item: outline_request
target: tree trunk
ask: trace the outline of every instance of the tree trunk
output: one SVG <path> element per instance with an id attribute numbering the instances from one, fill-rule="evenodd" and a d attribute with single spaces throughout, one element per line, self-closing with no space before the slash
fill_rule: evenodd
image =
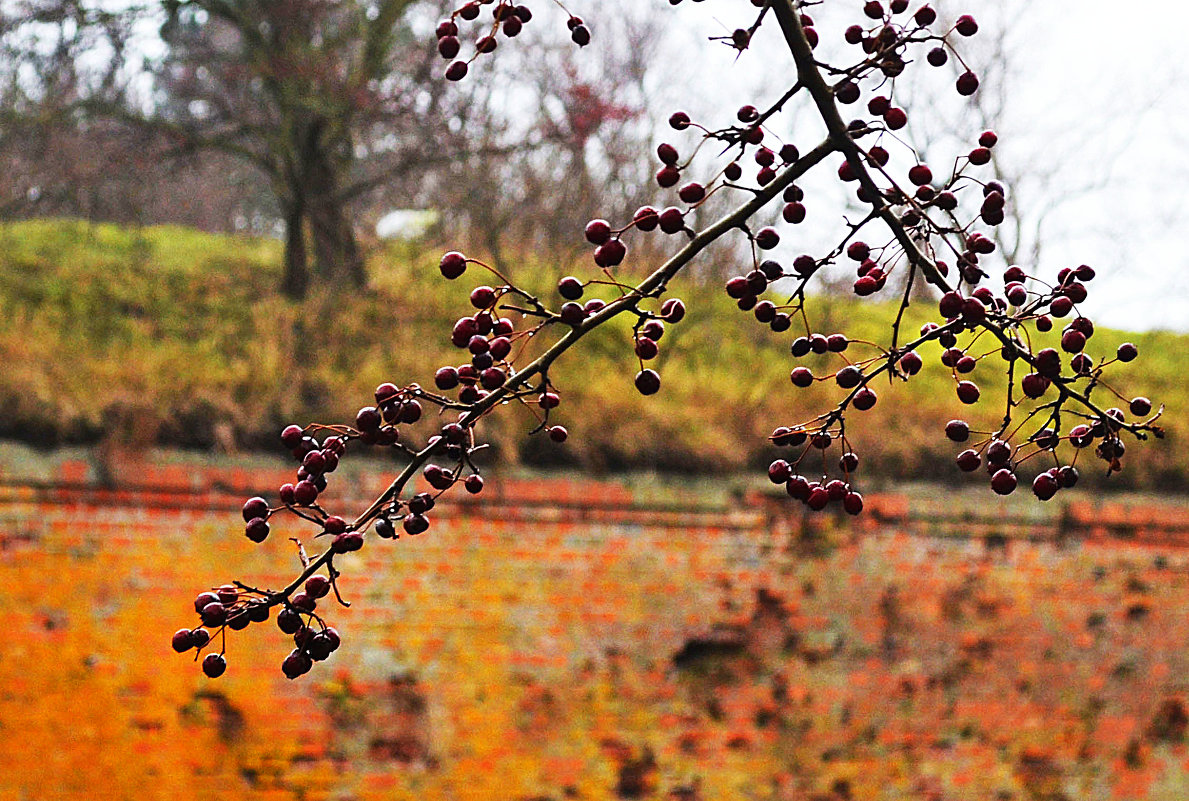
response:
<path id="1" fill-rule="evenodd" d="M 291 177 L 290 193 L 301 200 L 300 214 L 308 221 L 314 260 L 313 276 L 320 282 L 333 285 L 346 285 L 357 289 L 366 286 L 366 271 L 356 238 L 338 191 L 340 172 L 344 167 L 342 158 L 336 159 L 335 152 L 349 152 L 349 143 L 338 142 L 326 133 L 326 121 L 320 117 L 314 117 L 296 128 L 293 155 L 298 167 Z"/>
<path id="2" fill-rule="evenodd" d="M 305 214 L 303 204 L 299 201 L 290 205 L 285 211 L 285 234 L 284 265 L 281 290 L 287 297 L 297 300 L 304 299 L 309 285 L 309 272 L 303 227 Z"/>
<path id="3" fill-rule="evenodd" d="M 312 196 L 309 207 L 309 216 L 313 250 L 315 255 L 317 274 L 322 280 L 335 283 L 345 283 L 354 288 L 361 288 L 366 285 L 367 279 L 365 268 L 355 235 L 341 202 L 336 199 L 332 190 L 322 190 Z"/>

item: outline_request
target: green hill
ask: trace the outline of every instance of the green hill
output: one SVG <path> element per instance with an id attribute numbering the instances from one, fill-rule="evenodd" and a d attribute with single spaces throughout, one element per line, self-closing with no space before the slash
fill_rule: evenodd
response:
<path id="1" fill-rule="evenodd" d="M 460 361 L 448 338 L 454 320 L 469 309 L 465 296 L 477 283 L 492 282 L 471 270 L 463 281 L 445 282 L 435 269 L 440 247 L 392 247 L 371 256 L 372 289 L 362 294 L 322 294 L 297 304 L 276 295 L 281 247 L 274 241 L 209 235 L 176 227 L 132 229 L 70 221 L 40 221 L 0 226 L 0 359 L 0 436 L 44 445 L 93 442 L 110 435 L 137 443 L 209 448 L 226 431 L 243 448 L 273 448 L 277 430 L 286 422 L 347 421 L 380 381 L 429 383 L 437 366 Z M 775 335 L 736 308 L 717 283 L 674 285 L 691 310 L 685 322 L 668 328 L 656 363 L 664 381 L 660 395 L 644 399 L 631 386 L 637 366 L 626 322 L 595 333 L 560 361 L 551 375 L 564 394 L 557 420 L 572 431 L 563 446 L 523 437 L 533 421 L 520 411 L 494 415 L 484 433 L 503 455 L 533 464 L 568 463 L 598 469 L 653 468 L 716 473 L 762 464 L 772 453 L 763 440 L 775 425 L 800 422 L 824 410 L 837 393 L 831 382 L 798 391 L 788 382 L 790 333 Z M 881 399 L 874 409 L 849 421 L 848 432 L 868 474 L 959 481 L 951 462 L 956 449 L 941 434 L 945 421 L 958 413 L 950 373 L 939 365 L 931 345 L 926 370 L 907 384 L 877 387 Z M 1114 487 L 1185 490 L 1189 485 L 1189 456 L 1179 446 L 1189 369 L 1189 337 L 1165 333 L 1129 334 L 1101 330 L 1092 342 L 1100 353 L 1128 338 L 1139 345 L 1142 358 L 1116 372 L 1119 389 L 1166 403 L 1170 437 L 1129 451 L 1125 472 L 1110 481 Z M 879 340 L 895 307 L 822 297 L 812 303 L 810 322 L 823 334 L 843 329 L 854 339 Z M 984 400 L 966 416 L 990 429 L 1003 413 L 992 387 L 998 360 L 988 359 L 974 374 L 984 387 Z M 524 263 L 515 276 L 550 299 L 561 269 Z M 914 307 L 905 326 L 914 332 L 930 309 Z"/>

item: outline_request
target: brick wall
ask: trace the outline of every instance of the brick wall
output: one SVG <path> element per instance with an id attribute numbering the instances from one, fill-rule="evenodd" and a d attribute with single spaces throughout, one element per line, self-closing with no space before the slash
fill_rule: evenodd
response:
<path id="1" fill-rule="evenodd" d="M 228 675 L 214 682 L 167 646 L 171 631 L 189 623 L 194 591 L 235 577 L 279 586 L 297 565 L 282 524 L 264 547 L 242 537 L 237 511 L 245 490 L 278 483 L 269 469 L 218 470 L 195 464 L 140 463 L 102 490 L 85 464 L 66 461 L 36 481 L 10 475 L 0 494 L 0 737 L 7 743 L 0 799 L 106 798 L 435 799 L 773 798 L 778 799 L 1185 798 L 1189 781 L 1185 736 L 1189 665 L 1189 554 L 1173 540 L 1184 512 L 1090 505 L 1084 515 L 1105 525 L 1090 541 L 1067 535 L 1076 512 L 1021 519 L 945 519 L 927 499 L 875 498 L 863 523 L 819 517 L 811 527 L 773 502 L 638 504 L 627 487 L 611 482 L 494 481 L 481 503 L 441 507 L 426 535 L 370 545 L 343 561 L 343 589 L 353 607 L 329 613 L 345 640 L 338 654 L 295 683 L 283 679 L 278 664 L 291 647 L 271 623 L 228 636 Z M 1106 523 L 1118 517 L 1136 524 L 1128 541 Z M 379 486 L 383 476 L 362 475 L 353 483 L 360 492 Z"/>

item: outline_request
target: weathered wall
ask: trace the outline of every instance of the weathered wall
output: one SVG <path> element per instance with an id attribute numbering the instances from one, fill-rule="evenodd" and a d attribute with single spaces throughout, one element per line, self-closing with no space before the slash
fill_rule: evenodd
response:
<path id="1" fill-rule="evenodd" d="M 295 562 L 282 525 L 262 548 L 240 535 L 235 489 L 211 489 L 197 470 L 140 465 L 134 475 L 151 484 L 173 477 L 175 491 L 127 492 L 9 483 L 0 502 L 0 738 L 6 756 L 0 798 L 230 798 L 601 799 L 605 798 L 952 799 L 1184 799 L 1189 793 L 1185 708 L 1189 688 L 1189 550 L 1123 541 L 993 541 L 955 536 L 954 526 L 905 518 L 903 499 L 883 499 L 862 529 L 828 518 L 805 537 L 759 502 L 735 510 L 637 508 L 625 488 L 612 484 L 505 482 L 500 502 L 443 509 L 428 534 L 368 546 L 345 562 L 343 588 L 353 607 L 329 615 L 345 636 L 341 651 L 298 682 L 284 680 L 278 665 L 291 646 L 271 623 L 228 636 L 228 675 L 214 682 L 168 647 L 171 631 L 189 623 L 195 589 L 236 577 L 276 586 L 291 576 L 277 567 Z M 275 476 L 245 472 L 230 477 L 235 484 L 271 486 Z M 56 479 L 87 479 L 83 466 L 65 464 Z M 1164 508 L 1143 518 L 1175 523 L 1185 515 Z"/>

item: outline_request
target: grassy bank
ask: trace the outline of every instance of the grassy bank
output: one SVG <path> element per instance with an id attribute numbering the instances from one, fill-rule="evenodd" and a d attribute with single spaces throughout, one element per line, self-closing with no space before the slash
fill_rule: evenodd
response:
<path id="1" fill-rule="evenodd" d="M 276 295 L 281 248 L 274 241 L 212 236 L 180 228 L 125 229 L 76 222 L 41 221 L 0 227 L 0 359 L 0 435 L 44 446 L 97 441 L 108 434 L 135 443 L 210 448 L 223 431 L 241 447 L 268 448 L 284 422 L 347 421 L 381 380 L 429 382 L 436 366 L 459 361 L 448 340 L 453 321 L 468 309 L 466 293 L 487 279 L 469 272 L 463 281 L 444 282 L 436 272 L 439 248 L 391 248 L 371 256 L 373 287 L 363 294 L 322 294 L 297 305 Z M 763 439 L 774 425 L 811 418 L 837 395 L 832 383 L 797 391 L 788 383 L 790 334 L 774 335 L 737 310 L 716 283 L 674 285 L 691 310 L 686 321 L 668 330 L 657 362 L 665 385 L 658 396 L 643 399 L 630 385 L 637 368 L 624 324 L 597 332 L 559 363 L 551 375 L 564 394 L 558 420 L 571 430 L 571 440 L 561 447 L 522 436 L 532 421 L 518 412 L 493 417 L 485 432 L 504 456 L 531 463 L 559 461 L 595 469 L 654 468 L 699 472 L 732 470 L 761 463 L 770 455 Z M 951 378 L 932 347 L 924 353 L 929 367 L 908 385 L 878 386 L 879 404 L 851 421 L 850 435 L 869 469 L 893 479 L 908 476 L 957 480 L 952 447 L 940 430 L 957 411 Z M 1126 338 L 1138 343 L 1143 357 L 1117 372 L 1119 388 L 1167 403 L 1171 437 L 1153 446 L 1130 449 L 1126 471 L 1111 483 L 1126 488 L 1187 488 L 1189 464 L 1176 429 L 1186 407 L 1189 337 L 1164 333 L 1130 335 L 1101 330 L 1093 341 L 1095 354 L 1109 351 Z M 842 299 L 822 299 L 809 318 L 819 332 L 847 331 L 854 339 L 878 339 L 894 308 Z M 974 374 L 988 392 L 967 417 L 989 429 L 1002 415 L 1002 403 L 990 389 L 998 361 L 990 358 Z M 548 296 L 561 268 L 524 263 L 515 276 Z M 914 307 L 906 327 L 916 330 L 928 310 Z M 805 361 L 816 372 L 829 362 Z"/>

